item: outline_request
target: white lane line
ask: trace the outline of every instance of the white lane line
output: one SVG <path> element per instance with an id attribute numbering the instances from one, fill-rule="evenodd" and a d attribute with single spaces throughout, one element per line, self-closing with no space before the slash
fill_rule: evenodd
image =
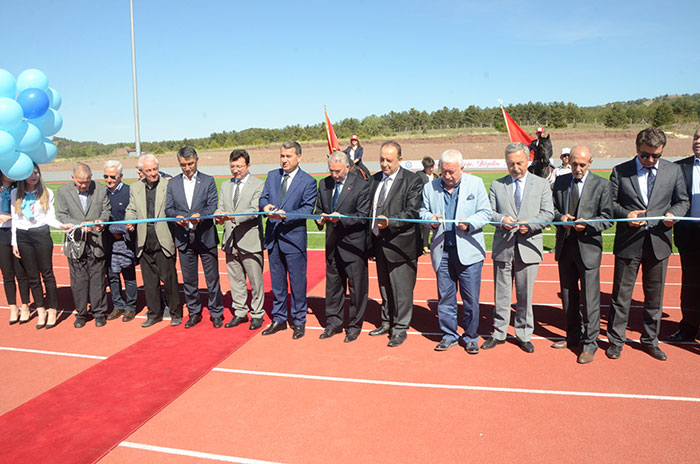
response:
<path id="1" fill-rule="evenodd" d="M 211 460 L 225 462 L 247 464 L 279 464 L 275 462 L 245 458 L 218 454 L 195 451 L 159 446 L 137 443 L 124 441 L 118 444 L 119 447 L 129 448 L 162 453 Z"/>
<path id="2" fill-rule="evenodd" d="M 44 354 L 49 355 L 70 357 L 85 358 L 89 359 L 104 360 L 108 357 L 74 353 L 60 352 L 49 351 L 43 350 L 27 349 L 11 347 L 0 347 L 0 351 L 6 351 L 21 352 L 37 354 Z"/>
<path id="3" fill-rule="evenodd" d="M 323 381 L 404 387 L 453 390 L 480 391 L 510 393 L 548 395 L 605 398 L 638 399 L 645 400 L 655 400 L 700 403 L 700 397 L 690 397 L 655 395 L 595 392 L 515 388 L 446 384 L 407 382 L 353 378 L 270 372 L 236 369 L 214 368 L 213 371 L 236 374 L 276 377 Z"/>
<path id="4" fill-rule="evenodd" d="M 540 284 L 560 284 L 560 281 L 540 280 L 536 280 L 535 283 Z M 437 277 L 422 278 L 424 277 L 417 277 L 416 280 L 419 281 L 426 281 L 435 282 Z M 681 286 L 680 282 L 677 283 L 673 282 L 666 282 L 664 286 Z M 481 282 L 494 283 L 493 279 L 483 278 L 482 277 Z M 613 282 L 600 281 L 600 285 L 613 285 Z M 376 280 L 379 278 L 375 275 L 370 275 L 369 278 L 371 280 Z M 634 284 L 637 286 L 644 284 L 640 281 L 638 281 Z"/>

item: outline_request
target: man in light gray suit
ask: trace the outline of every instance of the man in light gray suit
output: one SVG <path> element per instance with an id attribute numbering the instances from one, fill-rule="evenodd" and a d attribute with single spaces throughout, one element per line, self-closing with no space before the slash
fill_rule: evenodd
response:
<path id="1" fill-rule="evenodd" d="M 665 280 L 669 256 L 672 250 L 672 227 L 676 221 L 670 219 L 646 221 L 643 217 L 684 216 L 689 209 L 689 199 L 681 167 L 661 158 L 666 142 L 666 135 L 659 128 L 649 128 L 638 133 L 636 141 L 637 157 L 614 167 L 611 176 L 613 206 L 615 218 L 628 218 L 633 220 L 617 224 L 614 245 L 615 265 L 611 305 L 607 331 L 610 345 L 605 352 L 609 359 L 618 359 L 626 340 L 626 330 L 632 296 L 639 269 L 641 264 L 644 295 L 643 329 L 640 339 L 642 349 L 657 360 L 665 361 L 668 357 L 658 346 L 658 334 L 660 327 Z"/>
<path id="2" fill-rule="evenodd" d="M 88 227 L 81 227 L 66 233 L 64 247 L 64 252 L 68 259 L 70 274 L 71 288 L 77 313 L 73 327 L 80 328 L 84 326 L 88 315 L 87 306 L 89 300 L 96 327 L 105 326 L 108 309 L 105 290 L 105 276 L 106 272 L 105 253 L 102 237 L 102 225 Z M 79 163 L 74 166 L 72 177 L 73 183 L 66 184 L 59 188 L 56 195 L 56 217 L 61 222 L 76 225 L 86 223 L 102 222 L 109 220 L 111 209 L 105 186 L 92 181 L 92 172 L 87 164 Z"/>
<path id="3" fill-rule="evenodd" d="M 489 195 L 492 211 L 492 220 L 500 222 L 496 227 L 492 249 L 492 258 L 494 262 L 495 301 L 494 316 L 494 331 L 491 337 L 482 344 L 482 349 L 490 349 L 505 342 L 509 322 L 513 280 L 515 280 L 516 296 L 515 332 L 518 344 L 523 351 L 531 354 L 535 349 L 530 341 L 534 327 L 534 319 L 532 309 L 533 288 L 539 265 L 543 258 L 542 230 L 554 217 L 551 189 L 549 181 L 528 173 L 527 169 L 529 152 L 528 146 L 515 142 L 506 146 L 505 157 L 509 175 L 492 182 Z M 512 224 L 518 222 L 530 224 Z"/>
<path id="4" fill-rule="evenodd" d="M 431 245 L 431 261 L 436 274 L 439 299 L 437 309 L 440 326 L 444 337 L 434 349 L 442 352 L 461 341 L 468 354 L 478 354 L 479 299 L 482 267 L 486 252 L 482 228 L 491 219 L 491 209 L 483 181 L 478 177 L 462 172 L 463 156 L 458 150 L 450 149 L 442 153 L 439 163 L 441 178 L 430 181 L 423 187 L 421 214 L 421 219 L 435 221 L 432 226 L 434 233 Z M 463 304 L 463 310 L 460 325 L 464 331 L 462 335 L 458 335 L 458 319 L 457 288 L 458 284 Z"/>
<path id="5" fill-rule="evenodd" d="M 143 279 L 147 310 L 147 319 L 141 327 L 149 327 L 163 320 L 164 307 L 161 297 L 160 282 L 165 284 L 165 298 L 169 307 L 171 319 L 170 326 L 176 326 L 182 323 L 182 307 L 178 289 L 177 275 L 175 267 L 175 246 L 168 223 L 160 220 L 160 222 L 141 222 L 136 225 L 128 224 L 126 229 L 132 232 L 137 229 L 136 256 L 139 260 Z M 130 185 L 130 199 L 125 214 L 125 220 L 129 220 L 165 217 L 165 208 L 168 179 L 160 176 L 157 159 L 152 155 L 148 154 L 141 157 L 138 162 L 139 168 L 144 175 L 144 179 Z"/>
<path id="6" fill-rule="evenodd" d="M 611 221 L 593 222 L 584 222 L 588 220 L 602 220 L 611 219 L 613 214 L 610 184 L 607 180 L 588 171 L 593 161 L 589 147 L 577 145 L 570 152 L 572 173 L 558 176 L 553 185 L 554 220 L 558 222 L 568 222 L 577 221 L 575 225 L 557 226 L 555 254 L 555 258 L 558 262 L 562 304 L 566 319 L 566 339 L 553 343 L 552 347 L 557 349 L 582 347 L 577 362 L 584 365 L 593 361 L 600 329 L 600 269 L 603 242 L 601 232 L 613 226 Z M 579 311 L 581 293 L 583 293 L 583 312 Z"/>
<path id="7" fill-rule="evenodd" d="M 226 263 L 234 313 L 234 318 L 224 325 L 228 329 L 248 321 L 248 309 L 246 305 L 248 297 L 246 278 L 250 281 L 251 293 L 250 313 L 251 317 L 250 330 L 256 330 L 262 326 L 264 311 L 263 307 L 264 297 L 263 277 L 262 220 L 260 215 L 233 216 L 217 218 L 217 222 L 224 225 L 224 232 L 222 240 L 222 247 L 226 256 Z M 223 183 L 219 197 L 217 214 L 236 214 L 257 212 L 264 184 L 262 180 L 249 174 L 250 158 L 246 150 L 239 149 L 231 151 L 229 165 L 233 178 Z"/>

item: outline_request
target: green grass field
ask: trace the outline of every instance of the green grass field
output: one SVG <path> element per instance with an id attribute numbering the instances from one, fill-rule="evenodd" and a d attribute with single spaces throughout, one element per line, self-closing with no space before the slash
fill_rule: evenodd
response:
<path id="1" fill-rule="evenodd" d="M 325 246 L 325 231 L 318 231 L 314 221 L 308 219 L 307 223 L 308 233 L 308 248 L 313 249 L 323 249 Z M 487 192 L 492 181 L 503 176 L 504 172 L 475 172 L 474 174 L 483 179 Z M 603 233 L 603 251 L 608 252 L 612 252 L 615 226 Z M 555 242 L 555 231 L 553 227 L 544 231 L 544 246 L 545 250 L 550 250 L 554 248 Z M 493 238 L 494 226 L 487 225 L 484 229 L 487 250 L 491 249 L 492 242 Z M 52 230 L 52 236 L 54 243 L 58 244 L 62 243 L 64 234 L 59 231 Z M 47 186 L 55 192 L 57 188 L 62 184 L 58 183 L 47 183 Z M 216 178 L 217 188 L 228 178 Z M 597 172 L 603 177 L 608 178 L 611 172 Z M 325 176 L 316 174 L 315 178 L 320 179 Z M 220 232 L 223 230 L 223 226 L 217 226 Z"/>

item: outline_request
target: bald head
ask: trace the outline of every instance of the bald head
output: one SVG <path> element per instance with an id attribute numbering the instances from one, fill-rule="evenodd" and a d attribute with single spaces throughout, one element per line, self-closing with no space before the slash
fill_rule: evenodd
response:
<path id="1" fill-rule="evenodd" d="M 592 163 L 592 156 L 590 148 L 584 145 L 578 145 L 572 148 L 570 156 L 570 163 L 573 177 L 576 179 L 582 179 Z"/>

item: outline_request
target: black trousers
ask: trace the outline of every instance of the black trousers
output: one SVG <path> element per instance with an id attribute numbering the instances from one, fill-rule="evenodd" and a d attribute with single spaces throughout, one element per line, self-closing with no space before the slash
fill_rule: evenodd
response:
<path id="1" fill-rule="evenodd" d="M 17 245 L 21 256 L 20 263 L 26 274 L 28 283 L 36 306 L 56 309 L 58 305 L 57 289 L 52 260 L 53 244 L 48 226 L 25 230 L 17 230 Z M 45 302 L 42 280 L 46 290 L 46 300 Z"/>
<path id="2" fill-rule="evenodd" d="M 348 332 L 361 330 L 367 304 L 368 290 L 368 264 L 366 259 L 357 258 L 351 261 L 344 261 L 337 251 L 326 255 L 326 290 L 325 309 L 327 320 L 327 327 L 338 329 L 343 327 L 343 321 L 346 289 L 349 287 L 350 302 L 348 314 Z"/>
<path id="3" fill-rule="evenodd" d="M 179 249 L 180 265 L 182 274 L 185 299 L 190 317 L 201 314 L 202 308 L 199 295 L 199 288 L 198 257 L 201 258 L 208 294 L 208 308 L 210 317 L 223 317 L 223 304 L 220 283 L 218 264 L 218 251 L 216 247 L 209 249 L 198 242 L 188 244 L 186 249 Z"/>
<path id="4" fill-rule="evenodd" d="M 9 305 L 17 305 L 16 290 L 18 285 L 19 287 L 21 302 L 28 305 L 30 301 L 29 292 L 29 286 L 26 274 L 19 261 L 14 255 L 11 244 L 11 227 L 0 228 L 0 269 L 2 273 L 5 295 Z"/>
<path id="5" fill-rule="evenodd" d="M 182 317 L 182 307 L 178 288 L 177 275 L 175 266 L 176 256 L 167 257 L 161 250 L 151 251 L 144 249 L 140 259 L 140 263 L 144 287 L 148 318 L 162 318 L 164 310 L 162 303 L 160 287 L 160 282 L 163 281 L 165 289 L 165 298 L 169 307 L 171 317 Z"/>
<path id="6" fill-rule="evenodd" d="M 695 338 L 700 327 L 700 249 L 693 250 L 684 250 L 680 254 L 682 273 L 682 282 L 680 300 L 680 304 L 682 312 L 682 318 L 679 328 L 686 336 Z"/>
<path id="7" fill-rule="evenodd" d="M 93 249 L 87 244 L 83 255 L 78 259 L 68 258 L 72 294 L 77 314 L 76 319 L 86 319 L 88 315 L 87 305 L 89 300 L 92 313 L 94 317 L 105 316 L 108 310 L 106 294 L 106 282 L 105 278 L 106 272 L 106 261 L 104 257 L 99 258 L 95 257 Z"/>
<path id="8" fill-rule="evenodd" d="M 410 326 L 413 310 L 413 294 L 417 273 L 417 260 L 394 262 L 387 261 L 382 247 L 373 239 L 375 252 L 377 271 L 380 293 L 384 303 L 381 310 L 382 326 L 391 326 L 391 336 L 404 335 Z"/>

